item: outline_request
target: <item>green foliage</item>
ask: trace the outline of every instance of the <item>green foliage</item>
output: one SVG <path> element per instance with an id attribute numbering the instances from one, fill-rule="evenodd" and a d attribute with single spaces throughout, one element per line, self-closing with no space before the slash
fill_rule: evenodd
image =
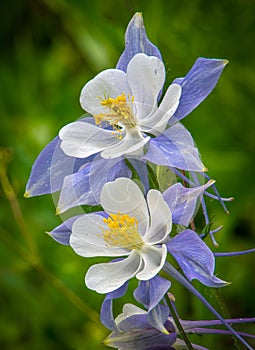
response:
<path id="1" fill-rule="evenodd" d="M 254 136 L 255 124 L 254 112 L 255 60 L 254 42 L 255 28 L 255 2 L 248 0 L 203 1 L 199 0 L 150 0 L 117 1 L 41 0 L 27 1 L 12 0 L 1 5 L 2 16 L 0 32 L 1 50 L 0 62 L 1 90 L 0 104 L 1 122 L 1 147 L 12 149 L 12 162 L 1 159 L 1 173 L 0 252 L 1 260 L 0 299 L 1 307 L 0 326 L 1 330 L 0 341 L 1 348 L 10 350 L 49 349 L 73 350 L 106 349 L 101 343 L 107 333 L 97 320 L 102 297 L 86 289 L 83 280 L 85 271 L 92 263 L 74 254 L 70 248 L 58 245 L 45 234 L 60 223 L 60 219 L 54 215 L 55 210 L 51 196 L 23 199 L 24 188 L 33 162 L 40 151 L 57 133 L 62 126 L 80 117 L 83 113 L 78 101 L 80 90 L 85 83 L 101 70 L 114 67 L 124 47 L 124 34 L 126 26 L 135 12 L 142 12 L 148 36 L 161 50 L 168 71 L 167 84 L 177 77 L 185 75 L 198 56 L 230 59 L 229 63 L 212 95 L 183 122 L 193 134 L 211 176 L 216 179 L 219 191 L 225 196 L 234 196 L 236 200 L 229 205 L 230 215 L 226 215 L 216 201 L 209 203 L 211 216 L 215 216 L 213 226 L 224 225 L 224 229 L 217 234 L 221 251 L 241 250 L 253 247 L 255 235 L 255 186 L 253 181 L 255 140 Z M 255 285 L 253 277 L 254 255 L 237 258 L 218 258 L 217 269 L 220 278 L 232 280 L 232 285 L 224 289 L 222 293 L 232 316 L 254 316 L 255 310 L 254 295 Z M 182 318 L 211 318 L 210 314 L 179 286 L 174 283 L 172 292 L 176 295 L 178 309 Z M 209 335 L 203 342 L 212 348 L 225 349 L 233 340 Z M 158 181 L 164 186 L 162 169 L 158 169 Z M 6 168 L 11 185 L 6 176 Z"/>

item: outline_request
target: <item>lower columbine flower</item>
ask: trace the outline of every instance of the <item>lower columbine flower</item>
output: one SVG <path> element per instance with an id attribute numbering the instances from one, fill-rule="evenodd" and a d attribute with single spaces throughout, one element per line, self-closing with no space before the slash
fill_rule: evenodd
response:
<path id="1" fill-rule="evenodd" d="M 116 257 L 121 257 L 126 256 L 126 258 L 117 261 L 106 263 L 101 263 L 90 267 L 86 275 L 85 280 L 87 287 L 100 293 L 107 293 L 117 289 L 121 286 L 128 280 L 134 277 L 140 280 L 148 280 L 157 275 L 164 265 L 167 253 L 167 249 L 166 242 L 172 227 L 172 216 L 170 210 L 161 193 L 156 190 L 150 190 L 147 195 L 147 202 L 138 186 L 132 181 L 126 178 L 119 178 L 113 182 L 107 183 L 103 188 L 101 195 L 101 204 L 105 211 L 104 213 L 93 213 L 82 216 L 75 220 L 72 226 L 72 233 L 70 239 L 70 244 L 76 253 L 85 257 L 103 256 Z"/>
<path id="2" fill-rule="evenodd" d="M 190 349 L 181 338 L 180 340 L 178 328 L 173 319 L 169 314 L 167 306 L 163 305 L 159 305 L 150 313 L 132 304 L 125 304 L 122 313 L 116 317 L 114 324 L 113 331 L 104 341 L 105 345 L 122 350 L 128 350 L 132 349 L 141 350 L 179 350 Z M 189 321 L 180 319 L 179 321 L 184 332 L 187 333 L 200 335 L 205 334 L 232 334 L 229 330 L 214 328 L 221 325 L 221 321 L 217 320 L 209 320 Z M 232 324 L 254 322 L 255 318 L 237 319 L 224 320 L 228 324 Z M 196 344 L 191 344 L 193 350 L 209 350 L 206 348 Z M 254 338 L 254 335 L 241 332 L 238 332 L 239 335 Z M 251 349 L 247 343 L 246 349 Z"/>
<path id="3" fill-rule="evenodd" d="M 49 233 L 55 240 L 62 244 L 71 246 L 77 254 L 86 257 L 106 256 L 117 257 L 127 256 L 127 259 L 120 259 L 107 263 L 99 264 L 91 267 L 86 276 L 86 283 L 89 288 L 101 293 L 106 293 L 116 290 L 132 277 L 136 277 L 141 283 L 138 295 L 144 289 L 143 282 L 148 286 L 154 286 L 155 277 L 162 267 L 166 268 L 166 256 L 167 252 L 173 256 L 189 280 L 197 279 L 202 283 L 211 287 L 223 287 L 227 283 L 214 276 L 215 260 L 213 253 L 202 240 L 196 232 L 183 228 L 189 225 L 194 213 L 197 202 L 205 190 L 215 182 L 210 180 L 207 184 L 193 189 L 185 188 L 179 183 L 171 186 L 163 193 L 153 189 L 148 191 L 146 200 L 143 193 L 133 181 L 127 178 L 118 178 L 113 182 L 109 182 L 103 186 L 100 202 L 105 211 L 91 213 L 70 218 Z M 173 223 L 181 226 L 184 230 L 174 236 L 170 235 Z M 151 283 L 146 283 L 149 279 Z"/>

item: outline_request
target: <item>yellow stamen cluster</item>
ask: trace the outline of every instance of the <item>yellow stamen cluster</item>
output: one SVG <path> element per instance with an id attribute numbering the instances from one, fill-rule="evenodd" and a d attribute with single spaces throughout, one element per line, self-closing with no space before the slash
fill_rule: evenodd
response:
<path id="1" fill-rule="evenodd" d="M 117 247 L 126 248 L 131 250 L 136 249 L 140 249 L 143 244 L 141 237 L 138 231 L 138 222 L 135 218 L 130 216 L 126 214 L 122 214 L 118 213 L 119 214 L 112 214 L 106 219 L 105 217 L 103 220 L 106 225 L 107 223 L 108 229 L 102 229 L 103 237 L 105 241 L 108 245 Z"/>
<path id="2" fill-rule="evenodd" d="M 122 139 L 122 127 L 131 128 L 136 125 L 135 118 L 129 105 L 134 102 L 134 97 L 128 96 L 128 101 L 124 93 L 123 93 L 115 98 L 109 98 L 101 100 L 101 105 L 106 108 L 110 110 L 110 113 L 102 113 L 94 115 L 95 123 L 101 126 L 102 122 L 106 122 L 113 126 L 113 134 L 116 135 L 117 139 Z"/>

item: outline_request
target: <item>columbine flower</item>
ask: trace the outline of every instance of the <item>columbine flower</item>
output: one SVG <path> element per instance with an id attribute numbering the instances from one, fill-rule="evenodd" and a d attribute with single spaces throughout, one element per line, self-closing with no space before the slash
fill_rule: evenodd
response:
<path id="1" fill-rule="evenodd" d="M 180 184 L 176 184 L 162 194 L 156 190 L 150 190 L 147 195 L 147 202 L 138 186 L 131 180 L 127 178 L 120 178 L 104 185 L 101 195 L 101 202 L 104 212 L 92 213 L 69 219 L 50 233 L 53 238 L 63 244 L 70 244 L 76 253 L 85 257 L 105 256 L 118 257 L 128 257 L 121 260 L 98 264 L 91 267 L 88 271 L 85 278 L 86 285 L 91 289 L 101 293 L 107 293 L 115 290 L 122 286 L 125 282 L 134 277 L 141 281 L 152 281 L 165 264 L 167 251 L 174 257 L 189 280 L 197 279 L 203 284 L 214 287 L 226 286 L 225 282 L 214 276 L 215 259 L 212 252 L 194 231 L 187 229 L 173 237 L 169 236 L 173 223 L 188 225 L 194 212 L 197 200 L 208 187 L 212 185 L 212 181 L 196 189 L 186 189 Z M 136 295 L 143 293 L 143 284 Z M 154 282 L 147 284 L 153 290 Z M 165 290 L 164 281 L 161 287 Z"/>
<path id="2" fill-rule="evenodd" d="M 121 156 L 142 155 L 146 144 L 148 151 L 144 159 L 161 165 L 165 165 L 191 171 L 201 171 L 205 170 L 191 136 L 187 130 L 178 122 L 188 114 L 205 99 L 215 86 L 227 61 L 225 60 L 199 58 L 185 78 L 177 78 L 168 88 L 164 97 L 158 106 L 165 79 L 165 69 L 159 51 L 147 39 L 140 14 L 136 14 L 129 25 L 126 34 L 126 48 L 117 65 L 117 69 L 108 69 L 100 73 L 83 87 L 80 100 L 82 106 L 86 111 L 94 116 L 96 125 L 88 125 L 78 122 L 69 124 L 62 129 L 59 134 L 62 140 L 61 147 L 67 155 L 81 158 L 85 158 L 92 154 L 100 153 L 103 158 L 116 158 Z M 104 128 L 107 124 L 111 126 L 112 131 Z M 150 135 L 159 136 L 151 139 Z"/>
<path id="3" fill-rule="evenodd" d="M 94 202 L 99 200 L 95 194 L 95 198 L 91 200 L 91 186 L 94 194 L 96 189 L 90 184 L 87 173 L 78 175 L 80 168 L 85 164 L 91 167 L 91 157 L 84 159 L 80 159 L 69 157 L 61 150 L 59 136 L 49 143 L 42 151 L 34 163 L 26 189 L 25 197 L 35 196 L 48 193 L 52 193 L 59 190 L 62 187 L 64 178 L 69 176 L 67 183 L 72 182 L 76 188 L 80 177 L 83 176 L 83 201 L 81 204 L 85 204 L 94 205 Z M 148 40 L 144 26 L 141 13 L 136 13 L 131 20 L 127 28 L 125 38 L 125 49 L 120 57 L 116 68 L 125 72 L 129 62 L 135 54 L 142 52 L 150 56 L 154 56 L 161 59 L 161 55 L 158 48 Z M 100 193 L 104 183 L 118 177 L 123 176 L 129 177 L 128 170 L 124 162 L 120 160 L 116 170 L 115 167 L 116 163 L 110 165 L 112 169 L 112 173 L 110 177 L 104 177 L 100 184 L 101 175 L 98 176 L 98 182 L 96 188 Z M 95 171 L 106 167 L 107 160 L 103 165 L 100 161 Z M 90 117 L 86 117 L 86 122 L 90 121 Z M 121 167 L 122 175 L 119 172 Z M 78 198 L 80 193 L 76 193 Z M 75 205 L 80 204 L 76 201 Z M 125 176 L 123 172 L 126 172 Z M 84 186 L 85 182 L 87 186 Z"/>
<path id="4" fill-rule="evenodd" d="M 159 191 L 154 190 L 150 190 L 147 195 L 147 203 L 139 188 L 134 182 L 126 178 L 119 178 L 114 182 L 106 184 L 103 188 L 101 196 L 101 204 L 105 211 L 104 215 L 101 215 L 93 213 L 82 216 L 75 220 L 72 226 L 72 233 L 70 239 L 70 244 L 76 253 L 84 257 L 103 256 L 120 257 L 127 256 L 124 259 L 108 263 L 103 263 L 92 266 L 88 271 L 85 278 L 86 285 L 91 289 L 101 293 L 105 293 L 110 292 L 120 287 L 128 280 L 134 277 L 140 280 L 148 280 L 155 276 L 161 269 L 165 262 L 167 252 L 167 248 L 165 243 L 172 226 L 172 218 L 170 210 Z"/>
<path id="5" fill-rule="evenodd" d="M 178 338 L 179 332 L 171 315 L 169 317 L 168 308 L 163 305 L 158 305 L 157 310 L 149 313 L 146 311 L 132 304 L 125 304 L 122 313 L 116 317 L 114 324 L 113 331 L 104 341 L 105 345 L 122 350 L 136 349 L 137 350 L 160 350 L 187 349 L 189 348 L 182 339 Z M 233 334 L 230 332 L 232 331 L 214 328 L 205 328 L 208 327 L 213 327 L 221 325 L 221 321 L 217 320 L 209 320 L 193 321 L 179 320 L 180 323 L 185 333 L 198 334 Z M 249 319 L 236 319 L 224 320 L 228 324 L 243 323 L 254 322 L 254 318 Z M 192 348 L 198 350 L 209 350 L 206 348 L 196 344 L 192 344 Z M 254 335 L 241 332 L 238 332 L 239 335 L 255 338 Z M 252 348 L 244 341 L 244 342 L 248 350 Z"/>
<path id="6" fill-rule="evenodd" d="M 148 318 L 148 313 L 144 310 L 132 304 L 124 304 L 123 311 L 115 320 L 113 332 L 105 339 L 104 344 L 107 346 L 124 350 L 135 349 L 139 350 L 160 349 L 175 349 L 171 346 L 176 343 L 177 335 L 173 323 L 167 320 L 168 313 L 163 315 L 163 321 L 160 316 L 158 321 L 159 329 L 149 323 Z"/>
<path id="7" fill-rule="evenodd" d="M 132 86 L 128 86 L 127 90 L 117 81 L 118 90 L 115 95 L 111 95 L 112 89 L 107 80 L 100 90 L 95 92 L 93 99 L 92 112 L 98 122 L 108 119 L 108 123 L 112 123 L 114 135 L 111 135 L 109 131 L 97 127 L 89 116 L 78 122 L 82 129 L 86 128 L 87 132 L 81 136 L 82 142 L 80 146 L 72 139 L 75 144 L 75 150 L 69 145 L 74 153 L 87 142 L 87 133 L 90 129 L 97 130 L 98 134 L 90 138 L 89 149 L 85 151 L 95 153 L 91 156 L 84 158 L 70 157 L 61 150 L 60 146 L 61 140 L 57 137 L 45 147 L 34 163 L 26 189 L 25 197 L 35 196 L 48 193 L 52 193 L 61 189 L 60 199 L 56 213 L 60 213 L 72 207 L 79 205 L 95 205 L 99 203 L 101 190 L 104 184 L 121 176 L 131 177 L 130 171 L 122 156 L 111 160 L 99 156 L 102 152 L 109 157 L 109 148 L 106 152 L 99 148 L 105 144 L 105 140 L 99 140 L 99 135 L 108 133 L 108 146 L 112 145 L 122 153 L 135 152 L 142 149 L 145 144 L 148 149 L 143 160 L 184 170 L 202 171 L 204 167 L 199 157 L 198 151 L 190 134 L 180 123 L 175 123 L 187 115 L 200 103 L 205 99 L 215 86 L 225 65 L 225 60 L 199 58 L 186 76 L 175 81 L 158 108 L 156 99 L 160 97 L 161 91 L 157 84 L 163 85 L 165 72 L 160 52 L 147 38 L 141 13 L 136 13 L 128 25 L 125 37 L 126 47 L 117 64 L 117 74 L 127 78 L 127 67 L 136 54 L 144 53 L 130 65 L 132 69 L 138 67 L 137 77 L 141 78 L 138 84 L 139 90 Z M 147 74 L 140 76 L 146 67 L 140 67 L 139 60 L 145 60 L 149 65 L 150 79 L 157 74 L 151 69 L 155 64 L 159 69 L 152 87 L 144 84 L 148 79 Z M 109 115 L 116 113 L 117 106 L 122 111 L 117 115 L 118 123 L 114 124 Z M 180 102 L 168 99 L 168 94 L 174 93 L 176 99 L 181 90 Z M 127 113 L 130 117 L 131 123 L 119 120 Z M 147 134 L 151 128 L 155 135 L 163 131 L 158 137 L 152 138 Z M 137 124 L 135 128 L 131 129 L 132 122 L 131 113 Z M 164 131 L 168 118 L 172 127 Z M 111 70 L 99 73 L 105 77 Z M 174 111 L 175 105 L 179 104 L 173 116 L 169 117 Z M 145 166 L 140 162 L 139 170 Z M 100 108 L 95 110 L 95 102 Z M 146 181 L 146 176 L 142 176 L 142 181 Z M 153 119 L 157 121 L 156 125 L 152 124 Z M 91 86 L 93 80 L 86 85 Z M 110 156 L 114 155 L 110 149 Z M 104 88 L 105 95 L 101 93 Z M 88 101 L 84 101 L 86 107 Z M 161 121 L 159 115 L 163 115 Z M 79 123 L 85 123 L 84 127 Z M 144 96 L 140 95 L 144 91 Z M 123 139 L 119 140 L 120 135 Z M 116 101 L 118 106 L 114 105 Z"/>
<path id="8" fill-rule="evenodd" d="M 145 132 L 157 135 L 163 132 L 169 119 L 173 115 L 177 108 L 181 94 L 181 87 L 177 84 L 170 85 L 160 106 L 157 106 L 157 100 L 164 83 L 165 77 L 165 70 L 162 61 L 156 57 L 152 56 L 150 57 L 142 53 L 134 56 L 128 64 L 126 73 L 117 69 L 109 69 L 100 73 L 92 80 L 85 85 L 81 93 L 80 101 L 82 106 L 86 111 L 94 116 L 96 124 L 101 126 L 104 121 L 112 125 L 113 131 L 104 129 L 93 125 L 77 122 L 67 125 L 61 130 L 59 135 L 62 141 L 61 147 L 67 155 L 77 157 L 84 158 L 101 151 L 101 156 L 105 158 L 113 158 L 128 154 L 132 154 L 142 149 L 145 144 L 149 141 L 150 137 L 143 134 Z"/>
<path id="9" fill-rule="evenodd" d="M 169 86 L 162 101 L 158 107 L 158 98 L 165 80 L 165 70 L 163 62 L 157 57 L 145 55 L 141 53 L 135 55 L 130 61 L 125 72 L 118 69 L 110 69 L 103 71 L 85 85 L 81 93 L 80 101 L 83 108 L 94 117 L 96 125 L 80 121 L 69 124 L 60 130 L 61 148 L 69 156 L 81 158 L 85 158 L 98 153 L 104 158 L 117 158 L 123 156 L 134 156 L 143 157 L 145 145 L 148 150 L 143 159 L 151 161 L 157 164 L 175 167 L 185 170 L 194 171 L 204 171 L 205 168 L 200 159 L 198 151 L 190 134 L 178 121 L 201 100 L 201 91 L 208 91 L 208 81 L 199 76 L 206 75 L 209 81 L 211 90 L 226 62 L 222 60 L 210 60 L 202 59 L 198 60 L 186 78 L 176 80 L 177 82 Z M 190 92 L 185 88 L 190 85 L 192 80 L 194 85 L 190 87 Z M 183 87 L 185 92 L 183 99 L 181 99 Z M 112 129 L 102 127 L 109 124 Z M 150 135 L 159 136 L 151 139 Z M 170 128 L 165 129 L 170 122 Z M 199 89 L 199 95 L 195 92 Z M 194 101 L 190 101 L 191 97 Z"/>

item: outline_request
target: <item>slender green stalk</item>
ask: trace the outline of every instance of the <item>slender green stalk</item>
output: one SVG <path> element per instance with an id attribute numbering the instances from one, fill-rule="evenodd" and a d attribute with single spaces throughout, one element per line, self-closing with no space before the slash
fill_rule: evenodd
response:
<path id="1" fill-rule="evenodd" d="M 194 349 L 187 336 L 187 335 L 184 330 L 180 322 L 177 314 L 176 314 L 174 306 L 173 306 L 171 298 L 168 298 L 167 301 L 171 314 L 172 317 L 175 323 L 181 337 L 185 343 L 188 349 L 190 350 L 194 350 Z"/>
<path id="2" fill-rule="evenodd" d="M 14 190 L 10 182 L 8 177 L 7 172 L 8 165 L 11 160 L 12 156 L 11 152 L 7 149 L 2 148 L 0 151 L 0 182 L 4 193 L 9 203 L 12 210 L 13 215 L 19 229 L 19 230 L 23 237 L 32 255 L 36 260 L 37 252 L 37 248 L 32 235 L 30 234 L 23 216 L 20 205 L 18 201 Z"/>
<path id="3" fill-rule="evenodd" d="M 36 271 L 48 282 L 57 290 L 68 300 L 74 305 L 82 312 L 94 322 L 101 326 L 104 330 L 104 328 L 100 322 L 99 314 L 92 309 L 91 309 L 88 304 L 83 301 L 79 296 L 70 289 L 64 285 L 60 279 L 59 279 L 44 267 L 44 266 L 40 264 L 35 266 Z"/>
<path id="4" fill-rule="evenodd" d="M 37 247 L 32 235 L 29 231 L 20 206 L 13 188 L 7 174 L 7 168 L 12 156 L 9 151 L 5 149 L 0 149 L 0 183 L 3 189 L 3 191 L 10 205 L 16 223 L 23 237 L 27 247 L 25 247 L 16 240 L 7 232 L 1 229 L 0 232 L 0 237 L 10 249 L 14 251 L 19 256 L 33 269 L 54 288 L 60 292 L 60 293 L 89 318 L 99 326 L 103 328 L 98 314 L 74 292 L 63 284 L 59 279 L 44 267 L 40 260 Z"/>

